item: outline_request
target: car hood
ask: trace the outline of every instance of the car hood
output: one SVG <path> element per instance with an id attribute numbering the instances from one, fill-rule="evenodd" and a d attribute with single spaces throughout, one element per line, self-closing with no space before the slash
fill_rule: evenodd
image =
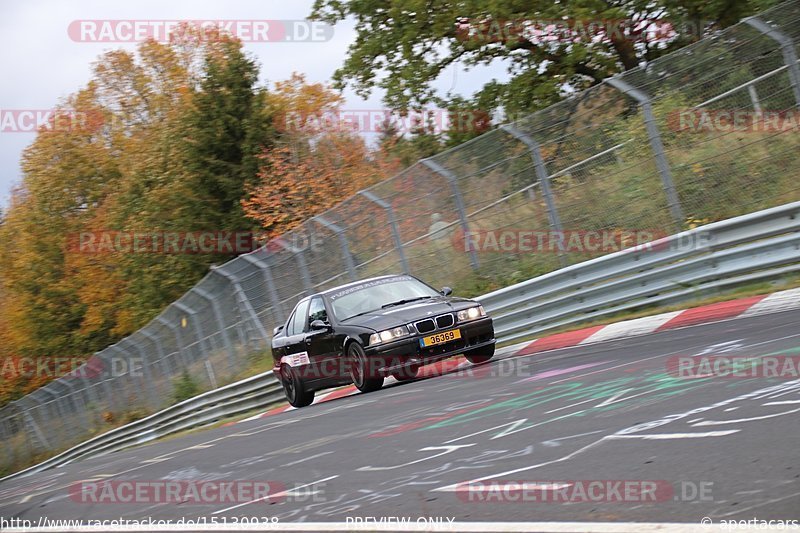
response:
<path id="1" fill-rule="evenodd" d="M 379 331 L 396 327 L 405 324 L 451 312 L 453 312 L 478 305 L 478 302 L 462 298 L 437 297 L 435 298 L 417 301 L 402 305 L 377 310 L 342 321 L 341 324 L 362 326 Z"/>

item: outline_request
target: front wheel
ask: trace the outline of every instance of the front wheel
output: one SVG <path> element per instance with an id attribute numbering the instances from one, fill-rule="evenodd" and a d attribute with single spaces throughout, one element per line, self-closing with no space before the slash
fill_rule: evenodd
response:
<path id="1" fill-rule="evenodd" d="M 371 392 L 381 388 L 384 380 L 382 376 L 378 375 L 374 375 L 374 369 L 370 368 L 368 359 L 361 345 L 356 342 L 352 342 L 347 348 L 350 375 L 354 385 L 362 392 Z"/>
<path id="2" fill-rule="evenodd" d="M 281 376 L 283 376 L 282 383 L 286 397 L 291 406 L 298 408 L 304 407 L 309 405 L 313 402 L 315 395 L 314 391 L 307 391 L 304 383 L 292 367 L 285 366 Z"/>
<path id="3" fill-rule="evenodd" d="M 486 362 L 490 360 L 494 356 L 495 350 L 495 345 L 493 344 L 488 346 L 480 348 L 464 353 L 465 358 L 472 364 L 478 364 Z"/>

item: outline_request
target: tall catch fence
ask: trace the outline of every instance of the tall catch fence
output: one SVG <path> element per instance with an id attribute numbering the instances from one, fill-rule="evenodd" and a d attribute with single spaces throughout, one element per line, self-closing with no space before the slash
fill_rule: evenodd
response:
<path id="1" fill-rule="evenodd" d="M 781 5 L 641 67 L 608 80 L 559 103 L 423 161 L 359 193 L 258 250 L 213 269 L 199 283 L 139 331 L 94 355 L 76 374 L 61 378 L 0 409 L 1 468 L 22 464 L 74 444 L 109 428 L 109 421 L 154 411 L 171 404 L 176 385 L 186 373 L 203 391 L 230 383 L 253 355 L 266 353 L 273 328 L 283 322 L 300 296 L 363 277 L 406 271 L 436 286 L 452 285 L 463 295 L 508 285 L 613 251 L 607 247 L 553 245 L 553 235 L 617 235 L 616 243 L 628 247 L 633 231 L 672 234 L 689 227 L 800 200 L 800 128 L 797 120 L 800 109 L 800 0 Z"/>

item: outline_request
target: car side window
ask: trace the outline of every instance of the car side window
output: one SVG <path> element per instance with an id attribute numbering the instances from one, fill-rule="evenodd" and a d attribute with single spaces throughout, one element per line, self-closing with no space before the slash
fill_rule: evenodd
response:
<path id="1" fill-rule="evenodd" d="M 306 325 L 307 328 L 310 327 L 311 322 L 315 320 L 321 320 L 328 323 L 328 317 L 326 309 L 322 297 L 316 297 L 311 300 L 309 310 L 308 321 Z"/>
<path id="2" fill-rule="evenodd" d="M 299 334 L 304 331 L 309 303 L 307 300 L 299 304 L 296 308 L 288 327 L 287 335 L 290 336 Z"/>

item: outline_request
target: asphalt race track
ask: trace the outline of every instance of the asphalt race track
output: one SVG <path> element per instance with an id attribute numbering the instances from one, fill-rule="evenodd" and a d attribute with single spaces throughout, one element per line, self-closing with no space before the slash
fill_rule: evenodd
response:
<path id="1" fill-rule="evenodd" d="M 800 312 L 794 311 L 691 327 L 623 340 L 496 360 L 463 372 L 391 386 L 374 393 L 356 395 L 260 419 L 188 435 L 0 483 L 0 516 L 33 520 L 109 518 L 152 519 L 263 517 L 286 522 L 343 523 L 387 517 L 465 522 L 679 522 L 696 525 L 702 520 L 800 519 L 800 379 L 751 377 L 681 377 L 667 369 L 676 356 L 800 354 Z M 269 482 L 269 498 L 174 503 L 146 496 L 130 503 L 86 499 L 75 487 L 85 481 L 147 484 L 157 480 Z M 616 493 L 620 483 L 659 488 L 644 495 Z M 593 487 L 603 490 L 585 495 Z"/>

